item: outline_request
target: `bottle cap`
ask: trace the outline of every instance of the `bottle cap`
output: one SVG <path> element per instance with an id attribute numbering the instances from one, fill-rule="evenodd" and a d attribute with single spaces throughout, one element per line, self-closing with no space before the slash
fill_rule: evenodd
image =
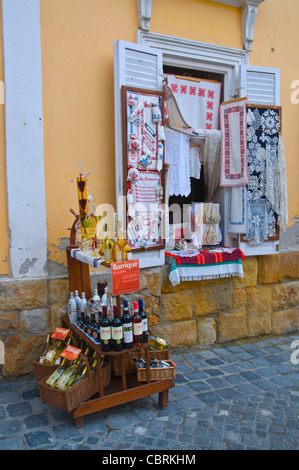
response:
<path id="1" fill-rule="evenodd" d="M 143 307 L 143 299 L 140 298 L 138 301 L 139 303 L 139 307 Z"/>
<path id="2" fill-rule="evenodd" d="M 137 310 L 138 308 L 138 303 L 139 302 L 135 301 L 134 300 L 133 305 L 134 310 Z"/>
<path id="3" fill-rule="evenodd" d="M 128 301 L 126 300 L 124 300 L 123 303 L 124 308 L 128 308 Z"/>
<path id="4" fill-rule="evenodd" d="M 118 313 L 118 309 L 117 305 L 113 305 L 114 316 L 115 315 L 119 314 Z"/>

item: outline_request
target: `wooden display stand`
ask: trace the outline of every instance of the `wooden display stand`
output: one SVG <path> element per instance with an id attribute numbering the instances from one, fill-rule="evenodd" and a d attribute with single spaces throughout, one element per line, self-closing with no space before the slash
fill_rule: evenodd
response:
<path id="1" fill-rule="evenodd" d="M 159 392 L 159 408 L 166 409 L 168 405 L 168 390 L 174 386 L 173 379 L 164 379 L 151 382 L 150 378 L 149 355 L 149 343 L 143 344 L 143 346 L 117 352 L 113 351 L 102 353 L 101 346 L 96 344 L 74 324 L 70 324 L 67 316 L 63 316 L 62 321 L 63 325 L 69 328 L 86 342 L 96 353 L 97 357 L 99 384 L 98 396 L 82 403 L 73 411 L 73 416 L 76 427 L 83 427 L 83 416 L 124 403 L 128 402 L 154 394 Z M 71 244 L 66 248 L 69 280 L 70 291 L 78 290 L 80 292 L 84 291 L 88 300 L 91 296 L 89 268 L 87 264 L 75 259 L 70 256 L 71 249 L 77 247 L 72 241 L 71 236 Z M 143 350 L 145 351 L 146 369 L 146 385 L 137 381 L 136 375 L 132 374 L 126 374 L 125 363 L 125 356 L 132 352 L 138 353 Z M 101 354 L 105 354 L 111 361 L 115 356 L 119 356 L 121 361 L 121 376 L 116 377 L 112 375 L 110 384 L 103 388 L 103 381 L 101 361 Z"/>

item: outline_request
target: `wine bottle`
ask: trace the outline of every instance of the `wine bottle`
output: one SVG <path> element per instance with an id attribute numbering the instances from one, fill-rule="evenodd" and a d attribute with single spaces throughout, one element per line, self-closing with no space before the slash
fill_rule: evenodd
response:
<path id="1" fill-rule="evenodd" d="M 68 304 L 68 318 L 71 324 L 72 323 L 76 323 L 77 319 L 77 306 L 76 302 L 74 298 L 74 294 L 72 291 L 70 294 L 70 298 Z"/>
<path id="2" fill-rule="evenodd" d="M 96 328 L 95 318 L 95 314 L 93 311 L 91 314 L 91 320 L 88 326 L 87 327 L 86 332 L 91 338 L 93 333 L 94 328 Z"/>
<path id="3" fill-rule="evenodd" d="M 71 366 L 67 368 L 54 384 L 54 388 L 55 388 L 59 390 L 63 390 L 67 389 L 68 385 L 68 383 L 73 377 L 74 379 L 76 375 L 83 367 L 81 362 L 78 357 Z"/>
<path id="4" fill-rule="evenodd" d="M 64 347 L 64 343 L 60 340 L 55 340 L 53 344 L 51 346 L 46 354 L 43 364 L 54 365 L 56 360 L 60 355 L 61 352 Z"/>
<path id="5" fill-rule="evenodd" d="M 123 329 L 121 320 L 119 317 L 118 309 L 117 305 L 114 305 L 113 308 L 114 317 L 111 323 L 111 331 L 112 343 L 112 347 L 114 351 L 119 351 L 123 350 Z"/>
<path id="6" fill-rule="evenodd" d="M 72 384 L 68 383 L 68 387 L 66 388 L 71 388 L 69 387 L 74 386 L 82 380 L 83 380 L 87 371 L 87 366 L 85 366 L 82 371 L 82 372 L 76 375 L 74 379 L 74 382 Z"/>
<path id="7" fill-rule="evenodd" d="M 81 305 L 81 321 L 82 319 L 81 327 L 83 331 L 85 331 L 84 328 L 86 322 L 87 302 L 85 295 L 85 292 L 82 292 Z"/>
<path id="8" fill-rule="evenodd" d="M 128 301 L 124 299 L 123 306 L 123 312 L 122 321 L 123 327 L 124 343 L 124 347 L 125 349 L 129 349 L 133 347 L 133 338 L 132 321 L 131 314 L 130 316 L 128 305 Z"/>
<path id="9" fill-rule="evenodd" d="M 144 313 L 143 306 L 143 299 L 140 299 L 138 300 L 139 304 L 139 312 L 142 319 L 142 323 L 143 339 L 143 343 L 146 343 L 148 340 L 148 328 L 147 315 L 145 311 Z"/>
<path id="10" fill-rule="evenodd" d="M 138 302 L 134 301 L 133 303 L 134 313 L 132 318 L 133 330 L 133 345 L 136 346 L 142 346 L 143 342 L 142 320 L 142 318 L 139 312 L 138 306 Z"/>
<path id="11" fill-rule="evenodd" d="M 54 384 L 66 369 L 69 367 L 70 363 L 66 358 L 63 358 L 63 359 L 60 366 L 49 376 L 45 382 L 48 385 L 52 387 L 54 386 Z"/>
<path id="12" fill-rule="evenodd" d="M 93 328 L 92 335 L 93 340 L 98 344 L 100 344 L 101 340 L 100 339 L 100 322 L 95 322 L 95 327 Z"/>
<path id="13" fill-rule="evenodd" d="M 39 363 L 43 363 L 47 353 L 50 348 L 50 335 L 47 335 L 46 343 L 43 348 L 40 354 L 39 361 Z"/>
<path id="14" fill-rule="evenodd" d="M 103 305 L 102 309 L 103 313 L 103 317 L 100 326 L 100 332 L 101 348 L 103 352 L 107 352 L 111 350 L 111 328 L 110 321 L 107 316 L 107 306 Z"/>

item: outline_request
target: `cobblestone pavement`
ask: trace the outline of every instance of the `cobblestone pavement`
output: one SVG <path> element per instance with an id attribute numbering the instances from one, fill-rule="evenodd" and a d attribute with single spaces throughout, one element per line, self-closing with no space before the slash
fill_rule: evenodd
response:
<path id="1" fill-rule="evenodd" d="M 78 429 L 74 426 L 72 416 L 41 403 L 37 382 L 32 374 L 18 378 L 0 378 L 0 450 L 32 450 L 49 449 L 82 450 L 86 449 L 105 450 L 188 450 L 271 450 L 299 450 L 299 333 L 273 337 L 262 337 L 204 348 L 198 347 L 171 350 L 171 357 L 177 364 L 175 386 L 169 392 L 169 404 L 167 410 L 161 410 L 158 406 L 158 397 L 154 395 L 84 417 L 84 427 Z"/>

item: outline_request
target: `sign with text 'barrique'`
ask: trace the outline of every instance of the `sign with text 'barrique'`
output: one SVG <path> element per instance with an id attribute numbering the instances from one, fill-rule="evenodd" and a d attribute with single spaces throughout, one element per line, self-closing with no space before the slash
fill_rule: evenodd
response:
<path id="1" fill-rule="evenodd" d="M 140 286 L 140 277 L 139 260 L 130 260 L 112 263 L 111 265 L 112 283 L 112 295 L 114 296 L 136 291 L 138 291 Z"/>

